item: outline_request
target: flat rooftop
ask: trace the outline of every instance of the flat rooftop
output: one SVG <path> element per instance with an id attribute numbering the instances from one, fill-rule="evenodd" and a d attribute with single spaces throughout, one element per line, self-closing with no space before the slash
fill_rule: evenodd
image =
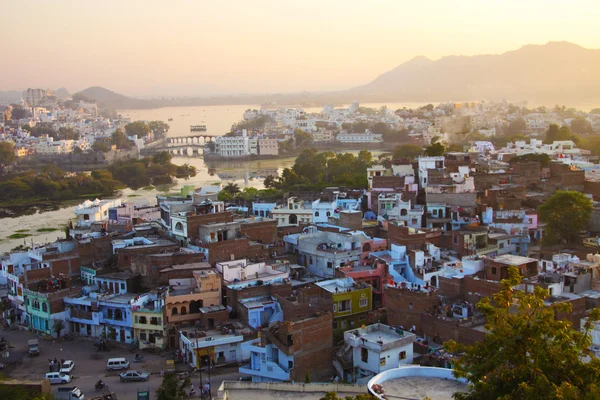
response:
<path id="1" fill-rule="evenodd" d="M 491 259 L 493 261 L 497 263 L 505 264 L 513 266 L 516 265 L 520 265 L 529 263 L 533 262 L 537 263 L 537 260 L 532 258 L 509 254 L 505 254 Z"/>
<path id="2" fill-rule="evenodd" d="M 383 382 L 383 386 L 385 390 L 385 394 L 390 398 L 415 399 L 423 399 L 428 397 L 434 400 L 452 400 L 454 392 L 467 392 L 467 385 L 455 380 L 431 377 L 424 377 L 415 376 L 409 377 L 397 378 Z"/>

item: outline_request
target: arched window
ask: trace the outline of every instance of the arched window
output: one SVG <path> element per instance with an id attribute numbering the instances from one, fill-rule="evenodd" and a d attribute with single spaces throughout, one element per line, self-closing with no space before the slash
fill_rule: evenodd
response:
<path id="1" fill-rule="evenodd" d="M 42 310 L 43 312 L 47 312 L 48 310 L 47 303 L 42 303 Z"/>
<path id="2" fill-rule="evenodd" d="M 182 306 L 181 309 L 181 315 L 185 315 L 187 314 L 187 310 L 185 306 Z"/>
<path id="3" fill-rule="evenodd" d="M 315 212 L 315 217 L 319 217 L 320 215 L 318 211 Z"/>
<path id="4" fill-rule="evenodd" d="M 405 209 L 401 209 L 400 214 L 402 216 L 406 216 L 407 214 L 407 210 Z"/>
<path id="5" fill-rule="evenodd" d="M 181 222 L 177 222 L 175 226 L 175 230 L 182 231 L 183 231 L 183 224 Z"/>
<path id="6" fill-rule="evenodd" d="M 298 223 L 298 219 L 296 215 L 295 214 L 291 214 L 289 217 L 289 223 L 292 224 L 296 224 Z"/>
<path id="7" fill-rule="evenodd" d="M 366 252 L 371 251 L 371 247 L 370 243 L 365 243 L 363 246 L 363 252 Z"/>
<path id="8" fill-rule="evenodd" d="M 175 306 L 172 310 L 172 316 L 174 316 L 178 314 L 177 306 L 176 308 Z"/>
<path id="9" fill-rule="evenodd" d="M 327 211 L 326 216 L 329 217 L 331 216 L 331 212 Z"/>

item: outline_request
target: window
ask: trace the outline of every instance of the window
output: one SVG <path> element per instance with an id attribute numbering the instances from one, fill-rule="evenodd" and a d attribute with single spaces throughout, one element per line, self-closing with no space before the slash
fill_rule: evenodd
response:
<path id="1" fill-rule="evenodd" d="M 386 361 L 385 357 L 381 357 L 380 360 L 380 366 L 384 366 L 386 365 Z"/>
<path id="2" fill-rule="evenodd" d="M 406 359 L 406 351 L 401 351 L 399 354 L 399 359 L 402 360 Z"/>
<path id="3" fill-rule="evenodd" d="M 499 249 L 503 249 L 505 244 L 503 243 L 505 242 L 501 242 L 498 244 L 499 248 Z"/>
<path id="4" fill-rule="evenodd" d="M 320 215 L 318 211 L 315 212 L 315 217 L 319 217 Z"/>
<path id="5" fill-rule="evenodd" d="M 145 341 L 147 340 L 147 336 L 146 332 L 142 332 L 144 331 L 140 332 L 140 339 L 141 341 Z"/>
<path id="6" fill-rule="evenodd" d="M 178 314 L 178 311 L 176 307 L 175 306 L 172 310 L 172 316 L 174 316 Z"/>
<path id="7" fill-rule="evenodd" d="M 121 290 L 125 290 L 125 283 L 121 283 Z"/>
<path id="8" fill-rule="evenodd" d="M 458 235 L 454 235 L 453 238 L 453 242 L 456 246 L 459 242 Z"/>
<path id="9" fill-rule="evenodd" d="M 368 349 L 363 347 L 362 349 L 361 347 L 361 361 L 365 363 L 368 363 Z"/>
<path id="10" fill-rule="evenodd" d="M 309 258 L 309 264 L 312 265 L 313 263 L 313 259 L 311 255 Z"/>
<path id="11" fill-rule="evenodd" d="M 327 211 L 326 216 L 329 217 L 331 216 L 331 212 Z"/>
<path id="12" fill-rule="evenodd" d="M 327 267 L 328 269 L 332 269 L 333 267 L 333 266 L 332 262 L 327 262 Z"/>
<path id="13" fill-rule="evenodd" d="M 48 312 L 48 308 L 47 303 L 42 303 L 42 311 L 44 312 Z"/>
<path id="14" fill-rule="evenodd" d="M 401 209 L 400 214 L 402 216 L 406 216 L 408 212 L 407 211 L 406 209 Z"/>
<path id="15" fill-rule="evenodd" d="M 437 209 L 433 209 L 432 211 L 432 215 L 435 216 L 439 215 L 438 214 L 438 210 Z"/>
<path id="16" fill-rule="evenodd" d="M 181 309 L 181 315 L 186 315 L 187 313 L 186 307 L 184 306 L 182 306 Z"/>
<path id="17" fill-rule="evenodd" d="M 351 300 L 346 300 L 338 302 L 338 310 L 341 312 L 351 311 Z"/>
<path id="18" fill-rule="evenodd" d="M 368 306 L 368 299 L 364 298 L 362 299 L 360 299 L 359 303 L 359 307 L 363 308 Z"/>
<path id="19" fill-rule="evenodd" d="M 333 311 L 334 313 L 337 312 L 337 303 L 334 303 L 333 306 Z"/>
<path id="20" fill-rule="evenodd" d="M 492 275 L 496 275 L 497 273 L 497 269 L 496 267 L 492 267 L 491 270 Z"/>
<path id="21" fill-rule="evenodd" d="M 140 316 L 139 319 L 139 323 L 142 324 L 147 324 L 147 318 L 144 316 Z"/>
<path id="22" fill-rule="evenodd" d="M 153 317 L 150 320 L 150 324 L 153 325 L 160 325 L 161 323 L 161 318 Z"/>

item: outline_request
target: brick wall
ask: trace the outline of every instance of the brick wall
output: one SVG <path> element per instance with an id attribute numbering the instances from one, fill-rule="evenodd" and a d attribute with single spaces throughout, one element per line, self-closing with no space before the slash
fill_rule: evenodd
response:
<path id="1" fill-rule="evenodd" d="M 422 327 L 421 314 L 431 309 L 440 302 L 436 294 L 416 292 L 412 292 L 406 289 L 391 287 L 386 287 L 384 291 L 386 299 L 388 325 L 400 325 L 405 327 L 405 329 L 410 329 L 414 324 L 418 331 L 422 331 Z"/>
<path id="2" fill-rule="evenodd" d="M 303 381 L 308 370 L 311 381 L 326 381 L 333 375 L 333 344 L 332 313 L 325 313 L 320 316 L 303 320 L 292 324 L 291 332 L 293 339 L 294 347 L 300 349 L 294 353 L 294 367 L 291 373 L 291 379 L 295 381 Z"/>
<path id="3" fill-rule="evenodd" d="M 93 238 L 77 242 L 76 248 L 80 258 L 80 264 L 84 266 L 88 266 L 95 262 L 105 262 L 113 255 L 112 250 L 112 242 L 110 236 L 104 236 L 97 238 Z"/>
<path id="4" fill-rule="evenodd" d="M 198 239 L 199 235 L 199 226 L 211 223 L 218 223 L 233 222 L 233 216 L 231 212 L 227 211 L 223 212 L 210 214 L 193 215 L 187 217 L 187 225 L 188 239 L 194 241 Z"/>
<path id="5" fill-rule="evenodd" d="M 241 233 L 248 236 L 250 240 L 259 242 L 260 243 L 271 244 L 278 240 L 277 231 L 277 220 L 268 220 L 270 221 L 251 222 L 253 223 L 242 224 L 240 228 Z"/>
<path id="6" fill-rule="evenodd" d="M 154 288 L 160 285 L 164 285 L 168 284 L 168 279 L 179 277 L 178 272 L 173 271 L 173 275 L 165 274 L 160 275 L 160 271 L 176 265 L 200 262 L 204 261 L 204 254 L 200 253 L 170 253 L 168 254 L 136 254 L 131 256 L 129 269 L 132 273 L 141 275 L 141 286 L 148 289 Z"/>
<path id="7" fill-rule="evenodd" d="M 136 246 L 119 249 L 117 249 L 118 265 L 119 270 L 129 270 L 131 265 L 131 261 L 133 257 L 141 255 L 153 254 L 160 253 L 169 253 L 178 251 L 181 247 L 177 244 L 173 243 L 168 245 L 158 246 L 148 246 L 136 247 Z"/>
<path id="8" fill-rule="evenodd" d="M 232 317 L 236 317 L 243 306 L 238 302 L 243 299 L 264 296 L 275 296 L 290 297 L 292 290 L 291 283 L 281 283 L 283 284 L 255 286 L 237 290 L 233 290 L 225 286 L 224 291 L 226 298 L 226 305 L 232 307 Z"/>

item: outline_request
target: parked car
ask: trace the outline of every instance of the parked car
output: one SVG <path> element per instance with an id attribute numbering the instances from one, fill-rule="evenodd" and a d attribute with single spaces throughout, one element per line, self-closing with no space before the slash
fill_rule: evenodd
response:
<path id="1" fill-rule="evenodd" d="M 61 367 L 60 371 L 61 373 L 70 374 L 73 370 L 75 365 L 74 361 L 70 360 L 66 360 Z"/>
<path id="2" fill-rule="evenodd" d="M 149 378 L 150 374 L 149 372 L 141 371 L 128 371 L 120 374 L 120 378 L 121 382 L 136 381 L 147 381 Z"/>
<path id="3" fill-rule="evenodd" d="M 107 361 L 107 370 L 119 370 L 123 369 L 124 370 L 129 368 L 129 362 L 127 359 L 123 358 L 112 358 Z"/>
<path id="4" fill-rule="evenodd" d="M 62 384 L 70 382 L 72 378 L 71 377 L 70 375 L 59 372 L 50 372 L 45 375 L 45 378 L 49 380 L 51 384 Z"/>

